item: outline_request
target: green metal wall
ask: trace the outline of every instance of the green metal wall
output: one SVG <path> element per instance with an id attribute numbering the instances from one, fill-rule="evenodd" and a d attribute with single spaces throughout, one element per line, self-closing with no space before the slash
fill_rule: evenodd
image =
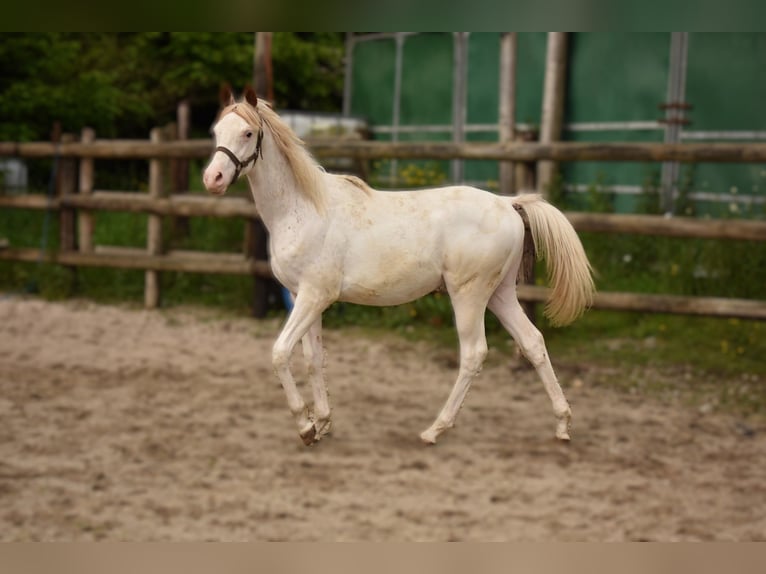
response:
<path id="1" fill-rule="evenodd" d="M 578 33 L 570 36 L 567 94 L 564 117 L 566 123 L 615 123 L 657 121 L 663 114 L 657 106 L 665 101 L 668 77 L 670 33 Z M 628 162 L 580 162 L 561 165 L 565 183 L 595 190 L 604 193 L 615 186 L 648 188 L 659 185 L 661 164 Z M 618 141 L 641 142 L 663 142 L 664 129 L 604 129 L 596 131 L 564 131 L 563 139 L 571 141 L 601 142 Z M 615 211 L 635 211 L 643 198 L 634 194 L 622 193 L 610 196 Z M 587 196 L 579 196 L 581 205 L 587 201 Z"/>
<path id="2" fill-rule="evenodd" d="M 721 33 L 690 33 L 686 99 L 694 106 L 690 114 L 692 122 L 687 133 L 718 131 L 762 131 L 766 129 L 766 34 L 756 33 L 725 34 Z M 718 209 L 706 201 L 700 208 L 705 212 L 728 211 L 735 215 L 761 215 L 766 213 L 765 204 L 751 205 L 734 201 L 744 196 L 766 198 L 766 164 L 727 165 L 723 164 L 698 164 L 686 170 L 695 191 L 729 194 L 732 200 Z M 712 141 L 716 140 L 702 138 L 694 141 Z"/>
<path id="3" fill-rule="evenodd" d="M 659 106 L 667 100 L 671 59 L 671 33 L 578 33 L 569 35 L 569 57 L 563 139 L 573 141 L 663 141 L 666 137 L 664 124 L 658 123 L 666 114 Z M 705 141 L 704 135 L 713 131 L 716 141 L 739 141 L 766 140 L 766 34 L 723 33 L 719 34 L 689 33 L 685 61 L 685 100 L 694 107 L 685 116 L 692 122 L 680 130 L 680 141 Z M 455 94 L 455 39 L 451 32 L 399 36 L 402 45 L 398 125 L 409 130 L 395 135 L 400 140 L 451 140 Z M 391 139 L 395 117 L 397 37 L 387 36 L 352 42 L 350 113 L 366 118 L 374 129 L 374 138 Z M 750 210 L 755 216 L 763 213 L 766 194 L 766 165 L 701 165 L 678 167 L 676 184 L 683 193 L 696 193 L 695 210 L 700 213 Z M 663 165 L 655 163 L 580 162 L 562 165 L 563 187 L 569 202 L 586 203 L 589 190 L 601 193 L 616 211 L 646 210 L 646 190 L 658 189 Z M 466 141 L 497 141 L 500 33 L 472 33 L 468 36 L 464 116 Z M 540 125 L 546 46 L 546 33 L 517 33 L 516 124 Z M 450 177 L 450 162 L 398 162 L 379 162 L 378 171 L 399 178 L 392 185 L 429 185 L 428 178 L 401 178 L 405 172 L 437 170 L 445 177 Z M 498 162 L 468 161 L 463 163 L 462 180 L 493 189 L 497 186 Z M 753 206 L 741 200 L 745 195 L 757 198 Z M 740 201 L 732 209 L 728 196 Z M 432 126 L 419 131 L 416 126 Z"/>

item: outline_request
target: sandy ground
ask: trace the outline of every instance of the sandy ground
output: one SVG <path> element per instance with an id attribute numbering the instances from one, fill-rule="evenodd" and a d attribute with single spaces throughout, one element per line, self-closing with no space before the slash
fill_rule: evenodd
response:
<path id="1" fill-rule="evenodd" d="M 455 354 L 425 343 L 413 344 L 392 336 L 373 337 L 354 332 L 326 331 L 327 370 L 334 413 L 333 434 L 311 448 L 303 447 L 268 361 L 278 322 L 223 318 L 205 310 L 142 311 L 77 302 L 53 303 L 13 297 L 0 300 L 0 531 L 2 540 L 557 540 L 766 540 L 766 425 L 745 427 L 733 415 L 701 415 L 697 409 L 589 385 L 589 367 L 558 369 L 575 414 L 571 445 L 552 440 L 555 423 L 548 401 L 532 370 L 510 367 L 511 359 L 493 352 L 458 418 L 458 425 L 433 448 L 421 445 L 417 434 L 431 423 L 453 383 Z"/>

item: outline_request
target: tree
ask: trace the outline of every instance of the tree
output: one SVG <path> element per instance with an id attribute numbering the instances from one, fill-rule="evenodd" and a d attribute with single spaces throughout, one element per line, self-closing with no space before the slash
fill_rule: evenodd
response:
<path id="1" fill-rule="evenodd" d="M 251 80 L 253 61 L 253 33 L 150 33 L 39 33 L 5 34 L 0 45 L 0 140 L 24 140 L 47 139 L 53 122 L 59 119 L 65 131 L 78 132 L 83 126 L 92 126 L 101 137 L 144 137 L 150 128 L 173 120 L 178 100 L 189 99 L 194 109 L 194 128 L 197 133 L 206 133 L 216 111 L 218 89 L 223 82 L 242 87 Z M 276 105 L 282 108 L 339 111 L 342 99 L 343 67 L 343 35 L 336 33 L 275 33 L 272 49 Z"/>
<path id="2" fill-rule="evenodd" d="M 150 114 L 149 108 L 139 102 L 125 98 L 116 85 L 116 73 L 94 62 L 94 53 L 86 51 L 81 40 L 72 34 L 53 33 L 49 34 L 7 34 L 0 46 L 0 139 L 25 140 L 47 138 L 54 120 L 59 120 L 65 130 L 74 131 L 87 124 L 101 131 L 109 131 L 122 113 L 142 118 Z"/>
<path id="3" fill-rule="evenodd" d="M 275 98 L 277 107 L 301 110 L 332 111 L 340 111 L 342 104 L 344 64 L 344 37 L 342 33 L 274 33 L 272 50 Z"/>

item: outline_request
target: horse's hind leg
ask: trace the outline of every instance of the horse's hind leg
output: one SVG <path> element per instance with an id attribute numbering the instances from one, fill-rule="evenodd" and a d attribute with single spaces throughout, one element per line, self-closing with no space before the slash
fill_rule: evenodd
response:
<path id="1" fill-rule="evenodd" d="M 331 412 L 329 404 L 328 393 L 323 371 L 324 365 L 324 351 L 322 341 L 322 323 L 321 316 L 312 325 L 302 340 L 303 349 L 308 375 L 312 388 L 314 404 L 313 419 L 315 430 L 315 439 L 318 440 L 330 431 L 331 422 L 330 418 Z"/>
<path id="2" fill-rule="evenodd" d="M 501 284 L 490 299 L 488 307 L 497 317 L 505 328 L 520 346 L 522 352 L 535 368 L 542 381 L 552 403 L 554 413 L 558 420 L 555 436 L 561 440 L 569 440 L 569 427 L 571 416 L 571 410 L 557 379 L 549 358 L 542 335 L 525 314 L 516 296 L 515 279 L 514 282 Z"/>
<path id="3" fill-rule="evenodd" d="M 487 354 L 487 346 L 484 327 L 484 314 L 486 306 L 486 298 L 471 297 L 470 294 L 452 294 L 452 300 L 460 345 L 460 366 L 457 380 L 445 404 L 436 419 L 430 427 L 420 435 L 421 439 L 428 444 L 434 444 L 439 436 L 446 430 L 454 426 L 456 417 L 462 405 L 473 379 L 480 371 Z"/>

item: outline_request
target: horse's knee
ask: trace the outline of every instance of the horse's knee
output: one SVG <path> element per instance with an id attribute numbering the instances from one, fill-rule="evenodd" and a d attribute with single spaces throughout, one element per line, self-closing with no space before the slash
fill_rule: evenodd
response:
<path id="1" fill-rule="evenodd" d="M 278 371 L 282 370 L 288 366 L 290 358 L 290 350 L 278 342 L 272 347 L 272 365 L 274 369 Z"/>

